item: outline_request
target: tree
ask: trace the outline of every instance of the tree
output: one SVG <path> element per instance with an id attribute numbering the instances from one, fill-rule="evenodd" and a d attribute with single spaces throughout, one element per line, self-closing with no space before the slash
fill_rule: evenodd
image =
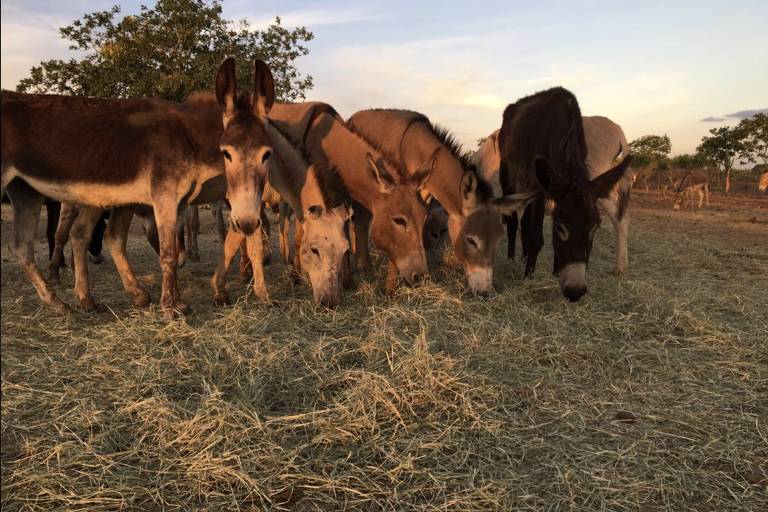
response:
<path id="1" fill-rule="evenodd" d="M 710 132 L 712 136 L 706 136 L 702 138 L 702 142 L 697 148 L 698 152 L 711 159 L 720 167 L 725 176 L 725 191 L 730 192 L 730 183 L 731 171 L 735 162 L 736 157 L 744 150 L 744 145 L 741 140 L 741 134 L 738 129 L 726 126 L 727 127 L 712 128 Z"/>
<path id="2" fill-rule="evenodd" d="M 120 7 L 90 13 L 60 29 L 61 37 L 71 42 L 70 49 L 80 52 L 79 57 L 68 60 L 48 60 L 32 68 L 29 77 L 21 80 L 16 89 L 21 92 L 54 93 L 86 96 L 123 98 L 155 96 L 179 102 L 195 90 L 212 90 L 216 68 L 226 56 L 234 56 L 238 62 L 238 82 L 250 83 L 254 58 L 261 58 L 269 64 L 275 79 L 276 92 L 279 99 L 286 101 L 302 99 L 312 86 L 312 77 L 300 75 L 294 61 L 310 51 L 302 44 L 313 39 L 313 33 L 302 27 L 290 31 L 282 26 L 279 17 L 265 30 L 253 30 L 245 19 L 235 22 L 223 18 L 220 0 L 158 0 L 154 7 L 141 6 L 139 13 L 118 18 Z"/>
<path id="3" fill-rule="evenodd" d="M 671 151 L 671 142 L 669 136 L 665 134 L 664 136 L 652 135 L 646 135 L 632 141 L 629 145 L 629 150 L 635 157 L 635 165 L 639 167 L 650 165 L 655 165 L 664 164 Z"/>
<path id="4" fill-rule="evenodd" d="M 670 162 L 673 168 L 688 169 L 697 169 L 715 166 L 715 163 L 705 155 L 699 152 L 692 154 L 684 154 L 673 157 Z"/>
<path id="5" fill-rule="evenodd" d="M 740 159 L 742 164 L 753 163 L 757 163 L 759 157 L 763 164 L 768 163 L 768 114 L 764 113 L 758 113 L 752 117 L 741 120 L 739 124 L 736 128 L 738 132 L 743 147 L 739 154 Z"/>

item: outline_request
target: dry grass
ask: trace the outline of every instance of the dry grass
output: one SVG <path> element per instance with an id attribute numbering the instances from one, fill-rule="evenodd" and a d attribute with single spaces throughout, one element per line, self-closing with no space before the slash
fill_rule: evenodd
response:
<path id="1" fill-rule="evenodd" d="M 487 299 L 464 296 L 460 269 L 441 270 L 439 282 L 385 297 L 377 283 L 362 282 L 334 312 L 314 308 L 307 288 L 291 286 L 279 263 L 268 267 L 273 307 L 243 299 L 231 309 L 209 306 L 208 278 L 215 255 L 210 226 L 202 239 L 203 263 L 189 264 L 181 273 L 182 293 L 197 310 L 193 317 L 167 324 L 156 312 L 132 310 L 109 261 L 93 271 L 95 295 L 112 308 L 101 315 L 54 318 L 37 304 L 31 286 L 3 246 L 2 285 L 2 510 L 221 510 L 673 510 L 768 510 L 768 301 L 766 294 L 767 244 L 700 234 L 680 237 L 647 211 L 636 212 L 632 234 L 633 270 L 619 281 L 610 275 L 614 242 L 610 227 L 600 230 L 590 273 L 590 295 L 574 306 L 563 301 L 549 272 L 551 256 L 545 252 L 536 280 L 521 282 L 513 265 L 499 258 L 496 281 L 500 293 Z M 135 236 L 129 248 L 140 277 L 158 297 L 158 267 L 144 241 Z M 246 286 L 233 276 L 229 291 L 244 292 Z M 7 240 L 9 211 L 3 206 L 3 238 Z M 71 301 L 67 285 L 59 293 Z"/>

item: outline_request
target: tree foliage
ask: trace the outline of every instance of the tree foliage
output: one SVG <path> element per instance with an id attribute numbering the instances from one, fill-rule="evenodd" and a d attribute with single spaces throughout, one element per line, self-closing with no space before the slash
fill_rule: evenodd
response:
<path id="1" fill-rule="evenodd" d="M 670 161 L 670 166 L 674 168 L 685 169 L 698 169 L 710 167 L 714 167 L 715 163 L 706 155 L 700 152 L 692 154 L 683 154 L 673 157 Z"/>
<path id="2" fill-rule="evenodd" d="M 154 7 L 142 6 L 138 14 L 120 17 L 120 7 L 90 13 L 60 29 L 61 37 L 71 42 L 70 49 L 78 52 L 78 57 L 67 60 L 47 60 L 32 68 L 29 77 L 20 81 L 16 89 L 22 92 L 55 93 L 99 97 L 115 97 L 122 98 L 156 96 L 180 102 L 193 91 L 212 89 L 216 69 L 225 56 L 234 56 L 238 63 L 238 81 L 244 84 L 250 83 L 254 58 L 261 58 L 269 64 L 274 76 L 277 96 L 284 101 L 303 99 L 312 85 L 312 77 L 299 74 L 294 61 L 309 52 L 304 43 L 313 39 L 313 34 L 304 27 L 289 30 L 282 26 L 279 17 L 265 30 L 252 29 L 246 20 L 233 21 L 223 18 L 220 0 L 158 0 Z"/>
<path id="3" fill-rule="evenodd" d="M 632 141 L 629 145 L 629 150 L 635 157 L 635 165 L 639 166 L 650 165 L 657 165 L 665 163 L 666 160 L 671 152 L 671 141 L 668 135 L 663 136 L 655 135 L 646 135 Z"/>
<path id="4" fill-rule="evenodd" d="M 714 161 L 725 175 L 725 191 L 729 193 L 730 189 L 731 173 L 737 156 L 743 152 L 744 148 L 741 134 L 737 128 L 725 126 L 726 127 L 712 128 L 710 131 L 711 136 L 706 136 L 702 138 L 702 142 L 697 148 L 697 152 Z"/>
<path id="5" fill-rule="evenodd" d="M 742 119 L 736 128 L 743 147 L 738 154 L 742 164 L 751 163 L 757 163 L 760 159 L 764 164 L 768 162 L 768 114 L 764 113 L 759 113 L 747 119 Z"/>

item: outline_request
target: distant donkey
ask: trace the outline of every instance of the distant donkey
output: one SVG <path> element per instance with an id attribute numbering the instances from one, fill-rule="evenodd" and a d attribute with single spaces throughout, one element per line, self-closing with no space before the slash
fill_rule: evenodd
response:
<path id="1" fill-rule="evenodd" d="M 698 208 L 701 208 L 705 200 L 708 207 L 710 205 L 709 198 L 709 176 L 704 170 L 695 170 L 687 172 L 677 184 L 674 190 L 675 198 L 673 209 L 680 210 L 687 198 L 693 199 L 694 194 L 699 197 Z"/>
<path id="2" fill-rule="evenodd" d="M 765 170 L 760 177 L 758 188 L 760 192 L 764 192 L 768 191 L 768 170 Z"/>

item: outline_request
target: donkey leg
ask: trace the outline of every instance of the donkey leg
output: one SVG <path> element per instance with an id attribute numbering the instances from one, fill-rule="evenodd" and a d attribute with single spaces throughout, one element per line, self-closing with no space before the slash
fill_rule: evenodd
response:
<path id="1" fill-rule="evenodd" d="M 92 312 L 97 309 L 97 305 L 90 292 L 89 284 L 87 251 L 94 228 L 102 213 L 102 209 L 92 207 L 80 206 L 78 214 L 70 232 L 73 255 L 73 266 L 75 278 L 74 289 L 80 309 L 86 312 Z"/>
<path id="2" fill-rule="evenodd" d="M 533 278 L 538 256 L 544 244 L 543 237 L 543 221 L 545 210 L 545 201 L 543 197 L 539 197 L 532 202 L 525 211 L 522 217 L 521 222 L 523 253 L 525 264 L 525 278 Z"/>
<path id="3" fill-rule="evenodd" d="M 33 285 L 41 301 L 47 305 L 62 313 L 70 312 L 70 308 L 57 297 L 46 282 L 36 264 L 34 254 L 34 241 L 41 209 L 45 198 L 21 180 L 15 180 L 8 184 L 6 189 L 14 210 L 14 230 L 12 242 L 8 245 L 11 251 L 17 259 Z"/>
<path id="4" fill-rule="evenodd" d="M 249 283 L 252 277 L 252 269 L 247 254 L 247 248 L 245 238 L 244 236 L 240 238 L 240 243 L 239 248 L 240 252 L 239 271 L 241 278 L 244 282 Z"/>
<path id="5" fill-rule="evenodd" d="M 97 221 L 92 233 L 90 242 L 88 248 L 88 256 L 90 261 L 97 265 L 103 263 L 103 258 L 102 251 L 103 247 L 104 235 L 106 228 L 106 220 L 109 215 L 109 211 L 104 211 Z"/>
<path id="6" fill-rule="evenodd" d="M 211 279 L 211 285 L 214 293 L 213 300 L 215 305 L 225 305 L 230 303 L 230 299 L 226 289 L 226 275 L 231 262 L 244 240 L 244 236 L 240 233 L 236 232 L 232 229 L 229 229 L 224 240 L 222 257 L 220 258 L 215 271 Z M 242 250 L 242 257 L 245 258 L 246 251 Z"/>
<path id="7" fill-rule="evenodd" d="M 188 258 L 193 262 L 200 262 L 198 243 L 198 236 L 200 228 L 199 215 L 199 210 L 197 206 L 189 206 L 186 211 L 184 227 L 186 231 L 187 253 Z"/>
<path id="8" fill-rule="evenodd" d="M 54 246 L 48 266 L 48 278 L 53 281 L 60 282 L 60 270 L 64 263 L 64 248 L 69 238 L 71 229 L 74 222 L 78 215 L 78 207 L 69 203 L 61 203 L 60 206 L 58 225 L 54 237 Z"/>
<path id="9" fill-rule="evenodd" d="M 372 268 L 369 249 L 369 229 L 372 216 L 369 212 L 361 207 L 354 208 L 353 218 L 355 245 L 355 257 L 356 265 L 362 273 L 368 273 L 372 272 Z"/>
<path id="10" fill-rule="evenodd" d="M 263 264 L 266 265 L 271 262 L 272 250 L 269 242 L 269 238 L 271 234 L 271 229 L 270 222 L 266 214 L 266 210 L 262 204 L 261 215 L 261 227 L 263 243 Z"/>
<path id="11" fill-rule="evenodd" d="M 301 247 L 303 240 L 303 226 L 297 216 L 294 220 L 295 225 L 294 234 L 294 252 L 292 265 L 293 269 L 292 277 L 294 284 L 298 283 L 301 277 L 301 261 L 300 257 L 301 251 Z"/>
<path id="12" fill-rule="evenodd" d="M 245 237 L 247 249 L 247 253 L 251 263 L 253 274 L 253 287 L 255 295 L 266 302 L 270 301 L 265 282 L 263 268 L 264 262 L 263 257 L 264 245 L 261 230 L 257 230 L 253 235 Z"/>
<path id="13" fill-rule="evenodd" d="M 516 213 L 512 213 L 512 214 L 505 216 L 508 241 L 507 250 L 507 255 L 508 259 L 514 260 L 515 256 L 516 237 L 518 225 L 518 216 Z"/>
<path id="14" fill-rule="evenodd" d="M 178 296 L 176 286 L 179 251 L 178 242 L 178 206 L 173 200 L 161 199 L 154 201 L 153 207 L 159 236 L 160 252 L 160 262 L 163 276 L 160 306 L 167 316 L 173 316 L 177 313 L 186 314 L 192 310 Z"/>
<path id="15" fill-rule="evenodd" d="M 55 236 L 59 220 L 61 207 L 61 203 L 57 201 L 49 200 L 44 202 L 47 214 L 46 232 L 46 236 L 48 243 L 49 262 L 52 259 L 55 246 Z"/>
<path id="16" fill-rule="evenodd" d="M 118 207 L 113 210 L 105 233 L 105 242 L 122 282 L 124 288 L 133 298 L 133 305 L 137 307 L 147 307 L 151 302 L 151 298 L 149 293 L 138 281 L 126 256 L 126 247 L 129 228 L 134 214 L 133 207 Z"/>
<path id="17" fill-rule="evenodd" d="M 212 207 L 212 213 L 215 219 L 216 227 L 216 231 L 218 235 L 221 244 L 223 244 L 226 237 L 226 225 L 225 225 L 223 212 L 224 208 L 224 201 L 217 201 Z"/>
<path id="18" fill-rule="evenodd" d="M 279 209 L 278 223 L 279 227 L 279 244 L 281 255 L 285 264 L 290 264 L 291 260 L 289 240 L 291 213 L 290 207 L 285 203 L 281 201 Z"/>

